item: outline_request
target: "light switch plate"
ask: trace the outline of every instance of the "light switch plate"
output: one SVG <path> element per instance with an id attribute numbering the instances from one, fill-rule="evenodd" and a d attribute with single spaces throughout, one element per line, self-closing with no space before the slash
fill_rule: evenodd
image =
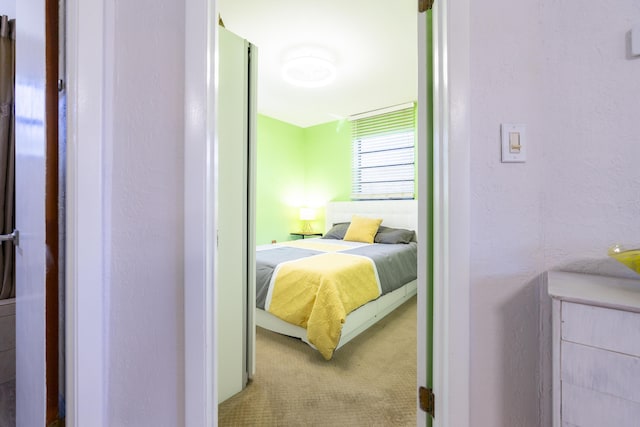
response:
<path id="1" fill-rule="evenodd" d="M 526 126 L 523 124 L 502 124 L 501 129 L 502 163 L 512 162 L 521 163 L 526 161 L 527 142 L 526 135 Z"/>

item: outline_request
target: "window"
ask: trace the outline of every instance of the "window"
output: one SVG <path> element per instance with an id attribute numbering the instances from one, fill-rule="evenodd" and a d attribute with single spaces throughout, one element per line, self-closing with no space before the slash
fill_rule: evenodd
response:
<path id="1" fill-rule="evenodd" d="M 352 200 L 409 199 L 414 199 L 415 177 L 415 109 L 413 104 L 406 104 L 399 107 L 393 107 L 379 114 L 352 118 Z"/>

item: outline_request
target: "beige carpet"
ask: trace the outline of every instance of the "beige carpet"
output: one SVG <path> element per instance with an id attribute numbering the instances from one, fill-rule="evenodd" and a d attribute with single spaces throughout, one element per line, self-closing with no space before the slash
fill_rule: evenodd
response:
<path id="1" fill-rule="evenodd" d="M 256 346 L 256 375 L 245 390 L 219 405 L 219 426 L 415 426 L 416 366 L 416 298 L 414 297 L 368 330 L 336 352 L 332 360 L 326 362 L 320 354 L 299 340 L 258 328 Z"/>

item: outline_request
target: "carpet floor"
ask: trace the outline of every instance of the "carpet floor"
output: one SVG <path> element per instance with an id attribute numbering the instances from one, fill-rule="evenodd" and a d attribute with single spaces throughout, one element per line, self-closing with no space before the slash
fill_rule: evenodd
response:
<path id="1" fill-rule="evenodd" d="M 318 352 L 299 340 L 258 328 L 256 340 L 256 372 L 253 379 L 243 391 L 219 405 L 219 426 L 416 426 L 416 298 L 414 297 L 349 343 L 336 351 L 332 360 L 326 362 Z"/>

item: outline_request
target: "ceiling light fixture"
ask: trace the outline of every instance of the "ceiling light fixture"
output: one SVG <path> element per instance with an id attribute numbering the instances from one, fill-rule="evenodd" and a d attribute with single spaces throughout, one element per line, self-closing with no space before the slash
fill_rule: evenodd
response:
<path id="1" fill-rule="evenodd" d="M 336 74 L 336 68 L 333 63 L 328 60 L 314 56 L 303 56 L 290 59 L 284 65 L 282 69 L 282 77 L 284 81 L 292 85 L 297 86 L 311 88 L 327 86 L 335 80 Z"/>

